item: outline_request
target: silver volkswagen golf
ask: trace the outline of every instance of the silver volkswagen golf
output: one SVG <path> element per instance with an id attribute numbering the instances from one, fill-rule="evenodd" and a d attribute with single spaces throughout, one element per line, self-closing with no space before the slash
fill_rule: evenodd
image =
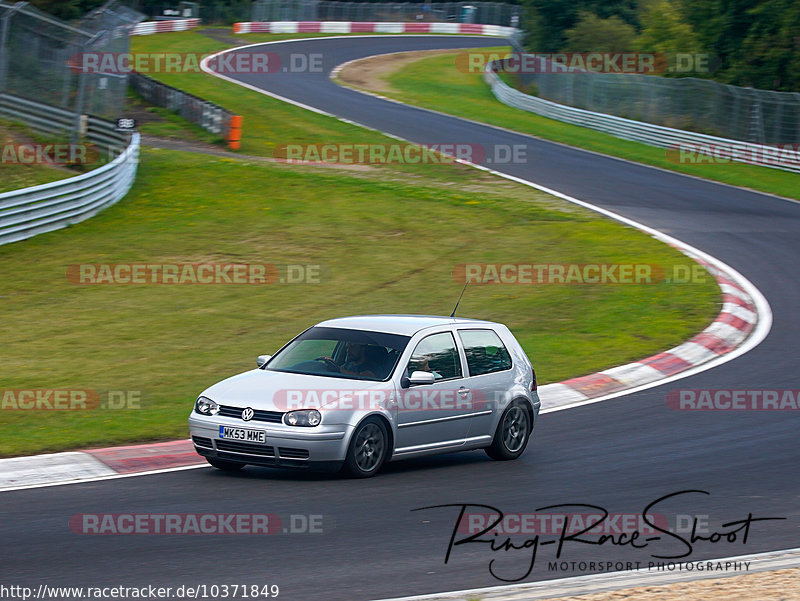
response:
<path id="1" fill-rule="evenodd" d="M 258 368 L 233 376 L 209 387 L 198 398 L 188 421 L 195 450 L 218 469 L 237 470 L 248 464 L 279 467 L 313 467 L 342 470 L 355 478 L 375 475 L 385 461 L 480 448 L 496 460 L 517 459 L 525 450 L 540 410 L 535 371 L 522 348 L 506 326 L 493 322 L 461 318 L 407 315 L 379 315 L 338 318 L 319 323 L 297 336 L 272 356 L 258 356 Z"/>

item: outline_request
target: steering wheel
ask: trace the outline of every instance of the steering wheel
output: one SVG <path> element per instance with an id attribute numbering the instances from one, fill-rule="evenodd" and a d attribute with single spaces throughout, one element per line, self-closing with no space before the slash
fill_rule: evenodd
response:
<path id="1" fill-rule="evenodd" d="M 330 369 L 330 371 L 341 372 L 340 366 L 335 363 L 332 359 L 325 357 L 318 357 L 315 361 L 320 361 L 325 363 Z"/>

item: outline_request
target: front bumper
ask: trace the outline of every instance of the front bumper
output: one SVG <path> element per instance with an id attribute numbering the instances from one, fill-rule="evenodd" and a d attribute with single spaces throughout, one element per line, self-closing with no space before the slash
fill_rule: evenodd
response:
<path id="1" fill-rule="evenodd" d="M 347 425 L 323 425 L 312 428 L 291 427 L 280 424 L 246 422 L 236 419 L 217 416 L 208 417 L 192 412 L 189 421 L 190 434 L 197 453 L 206 457 L 261 466 L 307 468 L 333 467 L 342 463 L 346 455 L 352 427 Z M 264 430 L 266 434 L 266 443 L 262 444 L 223 439 L 219 438 L 219 426 L 228 426 Z"/>

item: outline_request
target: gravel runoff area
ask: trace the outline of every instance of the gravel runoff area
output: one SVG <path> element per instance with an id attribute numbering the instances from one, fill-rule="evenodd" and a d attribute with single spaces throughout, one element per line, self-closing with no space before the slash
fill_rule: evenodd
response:
<path id="1" fill-rule="evenodd" d="M 800 600 L 800 568 L 754 573 L 722 578 L 715 578 L 657 586 L 645 586 L 602 592 L 563 597 L 551 597 L 551 601 L 795 601 Z M 529 597 L 522 595 L 501 598 L 510 601 L 521 601 Z M 480 597 L 484 601 L 494 601 L 492 596 Z"/>

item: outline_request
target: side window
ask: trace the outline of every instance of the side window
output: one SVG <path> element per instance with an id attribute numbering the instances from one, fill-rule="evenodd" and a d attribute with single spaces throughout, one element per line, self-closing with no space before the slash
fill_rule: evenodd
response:
<path id="1" fill-rule="evenodd" d="M 498 335 L 493 330 L 459 330 L 459 335 L 464 346 L 470 375 L 473 376 L 507 370 L 512 367 L 510 356 Z"/>
<path id="2" fill-rule="evenodd" d="M 423 371 L 432 372 L 437 380 L 457 378 L 462 376 L 461 364 L 453 336 L 450 332 L 437 333 L 422 339 L 414 350 L 408 365 L 408 375 L 415 371 Z"/>

